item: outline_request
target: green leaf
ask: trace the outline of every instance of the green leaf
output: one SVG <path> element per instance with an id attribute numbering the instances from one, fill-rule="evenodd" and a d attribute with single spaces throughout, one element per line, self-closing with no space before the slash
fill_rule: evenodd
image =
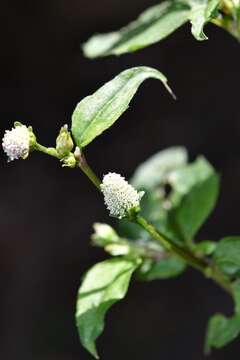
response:
<path id="1" fill-rule="evenodd" d="M 145 189 L 146 191 L 145 195 L 141 202 L 142 215 L 155 225 L 161 232 L 174 241 L 179 244 L 183 242 L 190 241 L 211 212 L 215 204 L 218 195 L 219 179 L 214 169 L 208 161 L 203 157 L 198 157 L 193 163 L 185 165 L 186 157 L 183 149 L 179 151 L 175 148 L 166 150 L 166 153 L 162 152 L 163 157 L 156 157 L 156 162 L 150 160 L 138 168 L 131 181 L 139 189 Z M 136 239 L 144 237 L 144 232 L 133 224 L 130 228 L 126 223 L 121 222 L 121 230 L 124 236 Z M 169 195 L 165 194 L 164 187 L 168 183 L 172 189 Z M 147 178 L 148 170 L 151 173 L 150 180 L 149 184 Z M 174 162 L 174 153 L 178 155 L 178 161 Z M 159 172 L 159 181 L 157 185 L 157 168 Z M 154 172 L 154 165 L 160 165 L 163 158 L 161 167 L 156 167 Z M 169 162 L 169 169 L 166 167 Z M 175 170 L 172 169 L 176 166 Z M 149 190 L 146 190 L 147 186 Z"/>
<path id="2" fill-rule="evenodd" d="M 125 53 L 130 53 L 139 50 L 164 39 L 188 21 L 192 23 L 192 35 L 198 40 L 206 40 L 207 38 L 203 31 L 204 25 L 217 16 L 217 11 L 220 4 L 220 0 L 173 0 L 171 1 L 165 1 L 146 10 L 134 21 L 128 25 L 117 31 L 109 33 L 95 35 L 86 42 L 83 46 L 83 50 L 86 57 L 93 58 L 111 55 L 119 55 Z"/>
<path id="3" fill-rule="evenodd" d="M 214 18 L 214 22 L 216 25 L 221 27 L 227 31 L 238 40 L 240 40 L 240 5 L 239 1 L 234 1 L 227 3 L 227 12 L 226 10 L 224 11 L 229 13 L 221 14 L 215 19 Z M 223 9 L 226 5 L 226 3 L 223 3 Z"/>
<path id="4" fill-rule="evenodd" d="M 133 52 L 157 42 L 165 38 L 186 22 L 187 22 L 189 14 L 189 6 L 179 1 L 164 1 L 162 3 L 152 7 L 143 12 L 136 20 L 118 31 L 110 33 L 97 35 L 93 36 L 88 42 L 83 45 L 83 49 L 85 56 L 92 58 L 110 55 L 110 54 L 119 55 L 124 53 Z"/>
<path id="5" fill-rule="evenodd" d="M 233 293 L 235 304 L 235 312 L 239 314 L 240 314 L 240 280 L 238 280 L 233 283 Z"/>
<path id="6" fill-rule="evenodd" d="M 194 245 L 194 251 L 200 254 L 200 255 L 204 255 L 208 256 L 213 254 L 216 249 L 217 245 L 217 243 L 216 242 L 205 240 L 207 241 L 201 241 L 201 242 Z"/>
<path id="7" fill-rule="evenodd" d="M 208 39 L 206 35 L 205 35 L 203 31 L 204 25 L 212 19 L 216 15 L 216 11 L 220 3 L 220 0 L 192 0 L 188 2 L 191 6 L 191 10 L 189 18 L 192 25 L 192 33 L 196 39 L 202 41 L 202 40 L 206 40 Z"/>
<path id="8" fill-rule="evenodd" d="M 168 182 L 168 177 L 172 171 L 180 168 L 186 165 L 188 156 L 185 148 L 180 146 L 176 147 L 172 147 L 158 152 L 149 158 L 137 167 L 130 181 L 131 184 L 138 190 L 145 190 L 145 194 L 141 201 L 141 214 L 158 227 L 162 228 L 164 223 L 166 222 L 166 210 L 164 207 L 164 185 Z M 147 234 L 137 225 L 129 222 L 123 219 L 118 226 L 120 231 L 123 236 L 134 239 L 146 238 Z"/>
<path id="9" fill-rule="evenodd" d="M 156 188 L 156 187 L 165 183 L 170 172 L 186 165 L 188 156 L 185 148 L 180 146 L 170 148 L 160 151 L 152 156 L 144 162 L 137 167 L 130 181 L 133 186 L 138 189 L 151 190 Z"/>
<path id="10" fill-rule="evenodd" d="M 129 69 L 122 72 L 113 79 L 104 85 L 93 94 L 80 101 L 73 113 L 72 118 L 72 132 L 76 143 L 81 149 L 87 145 L 104 131 L 114 124 L 114 123 L 127 109 L 132 98 L 143 81 L 149 78 L 154 78 L 160 80 L 171 94 L 171 91 L 167 84 L 167 80 L 163 74 L 153 68 L 141 66 Z"/>
<path id="11" fill-rule="evenodd" d="M 183 242 L 190 242 L 195 234 L 213 209 L 217 198 L 219 185 L 218 177 L 210 163 L 203 157 L 198 157 L 194 162 L 169 174 L 168 181 L 172 188 L 169 199 L 171 206 L 167 214 L 167 220 L 163 229 L 162 230 L 166 235 L 179 244 Z"/>
<path id="12" fill-rule="evenodd" d="M 79 290 L 78 294 L 76 316 L 76 320 L 80 338 L 82 344 L 94 357 L 99 358 L 96 350 L 95 341 L 102 332 L 104 328 L 104 318 L 107 311 L 113 304 L 125 297 L 132 274 L 139 264 L 139 261 L 133 261 L 122 258 L 118 258 L 110 259 L 97 264 L 88 271 Z"/>
<path id="13" fill-rule="evenodd" d="M 101 246 L 106 246 L 113 243 L 118 243 L 120 240 L 120 238 L 117 233 L 110 225 L 102 223 L 94 223 L 93 227 L 94 229 L 94 233 L 91 237 L 91 238 L 96 245 Z"/>
<path id="14" fill-rule="evenodd" d="M 240 274 L 240 237 L 236 236 L 232 236 L 234 237 L 228 237 L 224 238 L 218 243 L 217 248 L 214 255 L 214 259 L 216 263 L 219 267 L 225 274 L 233 276 L 233 275 L 236 276 Z"/>
<path id="15" fill-rule="evenodd" d="M 118 236 L 117 232 L 110 226 L 106 224 L 102 223 L 95 223 L 93 226 L 95 231 L 93 235 L 92 233 L 91 239 L 93 240 L 94 245 L 101 246 L 99 247 L 104 247 L 104 250 L 113 256 L 126 255 L 131 255 L 132 259 L 133 257 L 137 258 L 139 257 L 132 249 L 129 242 L 125 239 Z"/>
<path id="16" fill-rule="evenodd" d="M 213 174 L 205 180 L 198 184 L 192 187 L 190 191 L 185 195 L 179 205 L 175 208 L 171 214 L 170 221 L 174 226 L 180 233 L 182 238 L 186 241 L 191 240 L 205 221 L 215 206 L 218 195 L 219 189 L 219 177 L 215 174 Z"/>
<path id="17" fill-rule="evenodd" d="M 230 318 L 226 318 L 226 317 L 220 314 L 215 314 L 210 320 L 208 326 L 205 345 L 205 353 L 209 353 L 212 347 L 217 348 L 221 348 L 229 343 L 235 339 L 239 335 L 240 331 L 240 315 L 237 314 Z"/>
<path id="18" fill-rule="evenodd" d="M 149 281 L 157 279 L 166 279 L 176 277 L 180 275 L 185 270 L 186 266 L 186 264 L 181 260 L 174 256 L 168 255 L 169 256 L 158 261 L 149 260 L 145 260 L 139 268 L 136 273 L 137 279 L 140 280 L 145 281 Z"/>
<path id="19" fill-rule="evenodd" d="M 186 194 L 196 185 L 202 182 L 208 178 L 215 173 L 214 169 L 211 165 L 203 156 L 199 156 L 194 162 L 190 164 L 171 173 L 168 180 L 174 191 L 171 197 L 173 197 L 175 203 L 181 197 Z"/>

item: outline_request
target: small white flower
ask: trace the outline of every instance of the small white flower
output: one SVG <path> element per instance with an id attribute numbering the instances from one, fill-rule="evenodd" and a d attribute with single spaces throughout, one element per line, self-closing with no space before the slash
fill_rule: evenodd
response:
<path id="1" fill-rule="evenodd" d="M 120 219 L 127 216 L 130 210 L 134 208 L 137 210 L 140 205 L 140 201 L 144 193 L 145 192 L 138 192 L 126 181 L 124 177 L 116 173 L 109 173 L 104 176 L 101 186 L 101 190 L 104 196 L 104 201 L 106 205 L 108 210 L 110 211 L 110 215 L 116 217 Z"/>
<path id="2" fill-rule="evenodd" d="M 28 156 L 30 147 L 30 134 L 28 128 L 24 125 L 19 125 L 17 126 L 11 130 L 6 130 L 4 136 L 2 140 L 2 146 L 4 151 L 7 155 L 9 160 L 10 161 L 21 158 L 25 158 Z"/>

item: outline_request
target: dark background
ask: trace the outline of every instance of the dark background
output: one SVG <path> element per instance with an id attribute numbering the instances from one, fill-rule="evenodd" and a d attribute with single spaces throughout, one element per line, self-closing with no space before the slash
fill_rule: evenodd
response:
<path id="1" fill-rule="evenodd" d="M 82 56 L 80 46 L 92 33 L 110 31 L 118 28 L 134 18 L 144 9 L 158 1 L 63 0 L 33 1 L 2 0 L 0 28 L 1 44 L 1 94 L 0 98 L 1 118 L 1 135 L 16 120 L 33 126 L 40 142 L 49 146 L 53 145 L 60 126 L 71 121 L 71 114 L 77 102 L 124 69 L 132 66 L 146 65 L 158 68 L 167 76 L 178 97 L 175 103 L 158 81 L 147 81 L 140 89 L 130 107 L 113 128 L 88 146 L 87 157 L 99 175 L 109 171 L 115 171 L 130 177 L 137 164 L 155 152 L 171 145 L 186 145 L 192 159 L 200 153 L 204 154 L 222 175 L 222 190 L 217 209 L 201 231 L 200 238 L 216 240 L 225 235 L 236 235 L 240 233 L 239 216 L 240 190 L 240 164 L 239 153 L 240 123 L 239 119 L 240 47 L 236 40 L 223 31 L 210 25 L 206 30 L 211 40 L 202 43 L 195 41 L 190 34 L 190 26 L 186 25 L 166 40 L 135 54 L 90 61 Z M 79 343 L 74 321 L 75 299 L 81 277 L 85 270 L 105 256 L 101 250 L 91 248 L 89 239 L 94 221 L 109 221 L 101 198 L 89 181 L 78 170 L 62 169 L 54 159 L 35 153 L 26 161 L 17 161 L 7 164 L 3 151 L 0 156 L 1 175 L 0 238 L 0 358 L 6 360 L 67 360 L 92 359 Z M 193 270 L 188 270 L 180 279 L 145 283 L 132 283 L 127 299 L 114 307 L 107 316 L 106 329 L 98 344 L 102 359 L 195 360 L 204 359 L 203 352 L 204 333 L 208 317 L 218 310 L 230 315 L 232 308 L 231 301 L 221 290 Z M 239 339 L 221 351 L 214 351 L 209 360 L 236 360 L 239 356 Z"/>

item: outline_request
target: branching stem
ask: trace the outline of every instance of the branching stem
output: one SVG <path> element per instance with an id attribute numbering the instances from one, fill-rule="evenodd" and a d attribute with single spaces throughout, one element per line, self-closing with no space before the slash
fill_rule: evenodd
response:
<path id="1" fill-rule="evenodd" d="M 227 278 L 220 271 L 216 266 L 207 259 L 203 257 L 200 258 L 195 256 L 195 254 L 191 252 L 191 250 L 179 246 L 158 231 L 156 228 L 140 215 L 137 214 L 128 220 L 137 224 L 150 234 L 153 239 L 159 243 L 170 253 L 174 254 L 186 262 L 187 264 L 201 272 L 207 277 L 213 280 L 224 290 L 231 295 L 233 294 L 231 284 Z M 76 164 L 84 173 L 97 188 L 99 191 L 101 182 L 100 180 L 88 164 L 84 155 L 80 149 L 77 150 L 79 151 L 75 152 Z M 39 144 L 36 144 L 35 149 L 49 155 L 61 160 L 61 158 L 57 152 L 55 148 L 47 148 Z"/>

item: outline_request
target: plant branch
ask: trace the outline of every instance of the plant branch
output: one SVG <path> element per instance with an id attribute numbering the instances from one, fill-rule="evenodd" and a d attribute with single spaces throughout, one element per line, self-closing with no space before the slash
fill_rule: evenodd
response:
<path id="1" fill-rule="evenodd" d="M 41 152 L 54 157 L 60 159 L 61 159 L 61 157 L 58 153 L 56 149 L 51 147 L 46 147 L 38 143 L 36 143 L 34 147 L 34 149 Z"/>
<path id="2" fill-rule="evenodd" d="M 188 250 L 179 246 L 168 239 L 163 235 L 151 224 L 147 222 L 144 218 L 137 214 L 136 216 L 132 221 L 139 225 L 149 233 L 152 237 L 152 238 L 158 242 L 166 249 L 170 252 L 175 254 L 179 257 L 184 260 L 191 266 L 196 269 L 200 271 L 207 277 L 211 278 L 221 287 L 228 293 L 232 296 L 232 289 L 231 284 L 228 280 L 219 270 L 215 265 L 210 263 L 209 261 L 204 258 L 197 257 L 192 253 Z"/>
<path id="3" fill-rule="evenodd" d="M 232 289 L 231 284 L 228 280 L 213 263 L 203 257 L 198 257 L 194 254 L 188 249 L 179 246 L 162 234 L 151 224 L 146 221 L 142 216 L 136 214 L 127 220 L 134 222 L 142 227 L 146 231 L 150 234 L 153 239 L 159 243 L 168 251 L 176 255 L 182 259 L 188 264 L 194 268 L 201 272 L 207 277 L 212 279 L 223 289 L 232 296 Z M 99 191 L 100 189 L 101 182 L 100 180 L 88 164 L 84 155 L 82 151 L 77 147 L 74 154 L 76 160 L 77 160 L 76 164 L 97 188 Z M 35 146 L 35 149 L 49 155 L 61 160 L 62 158 L 57 152 L 55 148 L 48 148 L 41 145 L 37 143 Z"/>
<path id="4" fill-rule="evenodd" d="M 101 182 L 100 180 L 88 164 L 84 155 L 81 149 L 77 147 L 74 154 L 77 161 L 78 161 L 78 165 L 79 167 L 90 180 L 97 188 L 99 191 Z"/>

